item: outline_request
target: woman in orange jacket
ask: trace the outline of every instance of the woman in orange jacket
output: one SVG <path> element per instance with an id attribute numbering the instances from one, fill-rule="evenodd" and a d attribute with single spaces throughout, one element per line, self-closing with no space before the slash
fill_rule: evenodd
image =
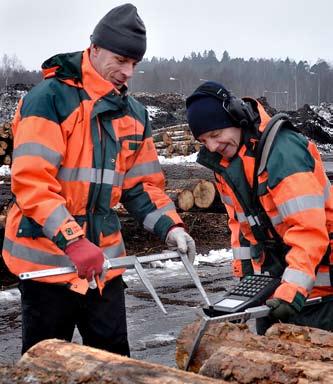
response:
<path id="1" fill-rule="evenodd" d="M 274 319 L 333 330 L 333 287 L 333 256 L 331 248 L 333 231 L 333 198 L 331 186 L 326 174 L 316 146 L 293 128 L 290 122 L 286 120 L 277 134 L 270 149 L 266 163 L 259 169 L 255 168 L 255 161 L 258 150 L 258 143 L 271 119 L 258 101 L 248 98 L 240 99 L 233 96 L 223 85 L 213 82 L 206 82 L 197 88 L 187 100 L 187 115 L 190 128 L 193 134 L 203 145 L 197 161 L 215 172 L 217 186 L 228 213 L 231 232 L 231 243 L 234 259 L 233 263 L 234 275 L 240 277 L 250 274 L 269 274 L 281 278 L 281 283 L 268 303 L 272 308 L 271 314 Z M 308 307 L 303 307 L 307 297 L 323 296 L 323 304 Z M 263 333 L 266 327 L 261 320 L 258 324 L 258 332 Z"/>
<path id="2" fill-rule="evenodd" d="M 12 172 L 12 186 L 15 202 L 8 215 L 3 250 L 3 257 L 10 271 L 17 275 L 26 271 L 75 265 L 78 273 L 46 277 L 20 283 L 22 302 L 23 344 L 22 353 L 40 340 L 57 337 L 71 341 L 75 325 L 80 330 L 84 344 L 129 356 L 124 298 L 123 270 L 109 270 L 104 278 L 104 287 L 101 291 L 88 289 L 88 282 L 102 272 L 104 258 L 117 258 L 125 255 L 119 220 L 113 207 L 120 202 L 150 231 L 158 235 L 170 247 L 187 253 L 192 262 L 195 254 L 194 241 L 186 232 L 172 202 L 164 192 L 164 179 L 153 142 L 147 112 L 143 106 L 127 94 L 127 82 L 146 50 L 146 34 L 145 27 L 134 6 L 126 4 L 113 9 L 97 24 L 92 35 L 90 48 L 84 51 L 53 56 L 42 65 L 44 80 L 30 91 L 20 103 L 13 123 L 14 145 Z"/>

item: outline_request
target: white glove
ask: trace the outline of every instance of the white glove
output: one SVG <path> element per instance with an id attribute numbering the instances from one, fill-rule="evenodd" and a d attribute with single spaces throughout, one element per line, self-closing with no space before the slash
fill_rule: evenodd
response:
<path id="1" fill-rule="evenodd" d="M 186 254 L 189 260 L 193 265 L 195 259 L 196 251 L 195 241 L 193 239 L 182 227 L 176 227 L 171 229 L 168 234 L 166 238 L 165 242 L 167 246 L 170 250 L 177 250 L 182 253 Z"/>

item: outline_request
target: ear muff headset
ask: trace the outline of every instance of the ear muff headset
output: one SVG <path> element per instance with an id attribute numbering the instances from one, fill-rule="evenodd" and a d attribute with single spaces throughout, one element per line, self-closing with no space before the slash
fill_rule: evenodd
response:
<path id="1" fill-rule="evenodd" d="M 212 96 L 216 98 L 222 102 L 222 106 L 236 126 L 243 128 L 247 128 L 252 126 L 256 120 L 256 116 L 252 108 L 251 104 L 246 102 L 243 100 L 232 95 L 223 88 L 219 87 L 217 84 L 208 82 L 198 87 L 195 91 L 186 101 L 186 105 L 189 106 L 194 99 L 207 95 Z"/>

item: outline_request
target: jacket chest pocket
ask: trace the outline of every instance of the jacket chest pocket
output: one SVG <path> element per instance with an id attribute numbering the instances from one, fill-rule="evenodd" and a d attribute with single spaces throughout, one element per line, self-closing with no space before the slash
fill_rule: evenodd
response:
<path id="1" fill-rule="evenodd" d="M 123 140 L 121 143 L 121 151 L 120 156 L 121 160 L 120 165 L 125 172 L 131 168 L 135 162 L 136 156 L 143 142 L 144 141 L 136 140 Z"/>

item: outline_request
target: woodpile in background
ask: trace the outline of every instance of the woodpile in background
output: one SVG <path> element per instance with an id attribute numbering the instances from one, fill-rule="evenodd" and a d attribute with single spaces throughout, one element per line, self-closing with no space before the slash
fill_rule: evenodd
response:
<path id="1" fill-rule="evenodd" d="M 4 123 L 0 123 L 0 166 L 3 165 L 9 165 L 11 164 L 12 154 L 13 145 L 12 140 L 13 138 L 11 128 L 11 123 L 9 122 L 2 122 Z"/>
<path id="2" fill-rule="evenodd" d="M 246 384 L 251 383 L 261 384 L 268 383 L 272 384 L 291 383 L 305 384 L 312 383 L 333 383 L 333 333 L 319 329 L 286 324 L 275 324 L 267 330 L 265 336 L 261 336 L 251 333 L 246 325 L 242 324 L 221 323 L 209 324 L 189 370 L 207 376 L 225 380 L 232 383 Z M 199 327 L 199 320 L 184 327 L 177 340 L 176 359 L 178 368 L 183 369 L 193 342 L 193 338 Z"/>
<path id="3" fill-rule="evenodd" d="M 162 169 L 166 179 L 166 192 L 180 210 L 186 212 L 209 212 L 216 213 L 220 212 L 225 213 L 225 208 L 221 201 L 218 191 L 216 189 L 214 182 L 215 179 L 212 171 L 196 163 L 178 163 L 176 164 L 162 164 Z"/>
<path id="4" fill-rule="evenodd" d="M 0 167 L 4 165 L 10 166 L 12 161 L 13 139 L 12 131 L 10 122 L 2 122 L 0 125 Z M 10 175 L 4 176 L 0 176 L 0 229 L 4 227 L 8 210 L 12 199 L 10 179 Z"/>
<path id="5" fill-rule="evenodd" d="M 182 155 L 185 156 L 198 151 L 200 147 L 200 143 L 195 140 L 189 129 L 188 124 L 182 124 L 178 125 L 157 129 L 153 131 L 153 137 L 156 148 L 159 155 L 167 157 L 178 156 Z"/>

